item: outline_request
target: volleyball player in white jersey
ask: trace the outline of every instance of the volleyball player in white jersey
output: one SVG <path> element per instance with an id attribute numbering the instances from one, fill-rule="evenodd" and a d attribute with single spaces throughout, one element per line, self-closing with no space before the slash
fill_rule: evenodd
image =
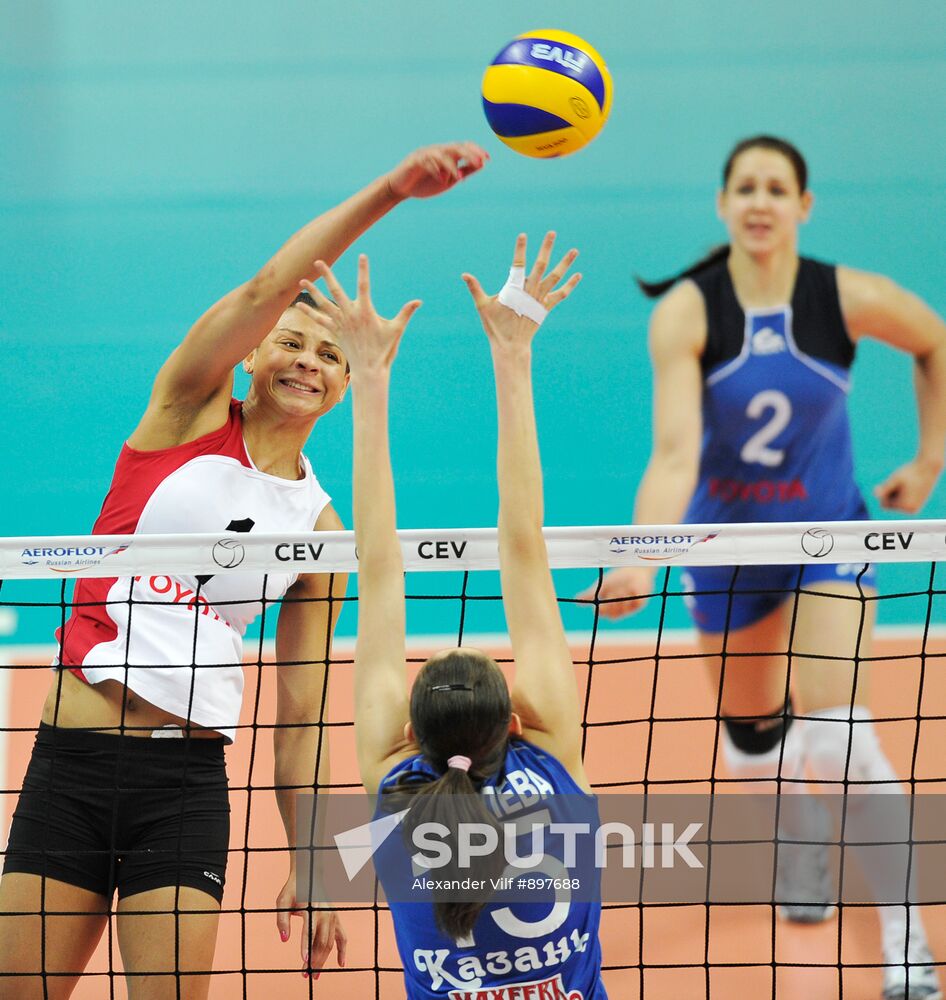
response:
<path id="1" fill-rule="evenodd" d="M 277 628 L 277 725 L 274 734 L 276 796 L 290 846 L 295 840 L 295 792 L 328 781 L 328 757 L 318 737 L 329 647 L 344 578 L 291 573 L 263 574 L 226 574 L 241 531 L 333 530 L 342 526 L 301 451 L 317 421 L 343 397 L 349 380 L 345 355 L 295 301 L 301 279 L 313 276 L 315 259 L 334 261 L 356 238 L 405 198 L 437 196 L 483 166 L 487 154 L 470 142 L 419 149 L 387 174 L 299 230 L 252 279 L 228 294 L 202 316 L 160 369 L 145 414 L 120 453 L 112 485 L 94 529 L 96 533 L 233 532 L 220 547 L 221 573 L 209 576 L 159 576 L 83 581 L 77 584 L 74 613 L 61 631 L 57 667 L 11 829 L 0 893 L 0 919 L 0 998 L 68 998 L 103 932 L 116 889 L 118 937 L 131 1000 L 198 1000 L 208 994 L 229 841 L 229 812 L 223 749 L 238 723 L 242 690 L 242 634 L 263 605 L 286 595 Z M 334 913 L 323 911 L 302 932 L 303 969 L 319 967 L 336 944 L 343 964 L 345 935 Z M 276 902 L 278 932 L 288 941 L 291 913 L 297 909 L 293 866 Z M 241 361 L 253 378 L 245 401 L 232 400 L 233 367 Z"/>

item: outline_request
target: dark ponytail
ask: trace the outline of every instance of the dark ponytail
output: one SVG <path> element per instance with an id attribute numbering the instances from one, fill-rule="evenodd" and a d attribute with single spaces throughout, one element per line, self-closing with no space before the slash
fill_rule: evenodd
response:
<path id="1" fill-rule="evenodd" d="M 635 275 L 634 279 L 641 291 L 649 298 L 657 298 L 661 296 L 678 282 L 699 273 L 717 263 L 727 259 L 730 252 L 730 244 L 722 244 L 712 249 L 698 261 L 672 277 L 652 282 L 648 282 Z"/>
<path id="2" fill-rule="evenodd" d="M 449 768 L 440 779 L 423 784 L 397 785 L 393 790 L 397 810 L 410 808 L 403 821 L 403 833 L 409 854 L 414 853 L 413 840 L 414 830 L 425 824 L 442 824 L 450 832 L 440 840 L 450 851 L 450 861 L 433 873 L 438 881 L 461 881 L 467 878 L 479 880 L 487 887 L 501 876 L 506 866 L 502 845 L 502 832 L 495 818 L 486 806 L 478 782 L 460 768 Z M 488 887 L 471 897 L 459 901 L 454 890 L 434 890 L 433 910 L 437 928 L 456 942 L 469 936 L 491 893 Z M 471 859 L 471 867 L 460 869 L 458 861 L 458 841 L 457 831 L 461 824 L 487 825 L 496 828 L 500 848 L 485 856 Z M 403 801 L 397 793 L 412 793 L 412 801 Z"/>
<path id="3" fill-rule="evenodd" d="M 785 157 L 791 164 L 801 193 L 806 192 L 808 185 L 808 172 L 807 163 L 798 148 L 786 140 L 771 135 L 759 134 L 739 141 L 731 150 L 724 164 L 722 175 L 723 189 L 727 186 L 737 158 L 746 151 L 758 148 L 774 151 Z M 672 277 L 654 282 L 647 282 L 636 276 L 635 281 L 643 293 L 650 298 L 658 298 L 678 282 L 695 275 L 727 258 L 730 251 L 729 244 L 724 244 L 714 248 L 698 261 Z"/>
<path id="4" fill-rule="evenodd" d="M 495 827 L 502 844 L 502 833 L 481 792 L 482 784 L 501 770 L 505 760 L 512 706 L 505 680 L 496 663 L 481 653 L 465 650 L 454 650 L 427 661 L 412 688 L 410 714 L 413 730 L 426 759 L 441 776 L 431 781 L 418 782 L 416 772 L 407 774 L 383 793 L 392 797 L 391 810 L 410 808 L 402 823 L 405 842 L 411 846 L 414 831 L 424 823 L 440 823 L 450 831 L 444 842 L 451 848 L 451 863 L 436 871 L 438 881 L 473 877 L 484 880 L 487 887 L 506 867 L 502 850 L 479 859 L 476 871 L 457 870 L 457 829 L 460 824 L 486 824 Z M 439 929 L 455 941 L 468 937 L 489 895 L 473 901 L 442 899 L 434 892 L 434 918 Z M 470 771 L 448 766 L 448 760 L 457 754 L 471 759 Z"/>

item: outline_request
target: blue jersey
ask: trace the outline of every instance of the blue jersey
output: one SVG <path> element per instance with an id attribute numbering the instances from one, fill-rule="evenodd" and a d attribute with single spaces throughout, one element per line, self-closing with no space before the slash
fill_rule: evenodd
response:
<path id="1" fill-rule="evenodd" d="M 739 305 L 725 261 L 697 274 L 693 279 L 703 296 L 707 315 L 707 343 L 703 358 L 703 437 L 698 484 L 685 518 L 688 523 L 848 520 L 867 517 L 866 507 L 854 479 L 852 448 L 846 401 L 850 386 L 849 371 L 854 352 L 841 315 L 834 267 L 802 257 L 790 303 L 777 307 L 744 311 Z"/>
<path id="2" fill-rule="evenodd" d="M 398 902 L 385 876 L 385 851 L 398 848 L 396 835 L 389 837 L 376 853 L 376 866 L 387 893 L 404 972 L 407 1000 L 608 1000 L 600 975 L 601 955 L 599 936 L 601 901 L 537 902 L 489 902 L 481 912 L 468 941 L 456 942 L 436 928 L 431 902 Z M 554 812 L 554 795 L 579 796 L 594 807 L 594 797 L 583 792 L 556 758 L 526 741 L 514 739 L 509 742 L 503 771 L 483 783 L 483 795 L 493 797 L 493 808 L 508 816 L 551 803 Z M 383 790 L 407 775 L 440 777 L 420 754 L 397 765 L 383 780 L 375 817 L 385 814 Z M 410 863 L 402 847 L 402 863 Z"/>

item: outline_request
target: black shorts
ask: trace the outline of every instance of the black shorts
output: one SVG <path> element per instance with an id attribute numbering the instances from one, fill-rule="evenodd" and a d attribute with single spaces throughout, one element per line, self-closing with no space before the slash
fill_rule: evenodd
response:
<path id="1" fill-rule="evenodd" d="M 110 897 L 116 888 L 120 898 L 156 888 L 184 886 L 200 889 L 220 902 L 223 896 L 229 841 L 229 803 L 223 739 L 146 738 L 40 725 L 10 831 L 3 872 L 38 874 Z"/>

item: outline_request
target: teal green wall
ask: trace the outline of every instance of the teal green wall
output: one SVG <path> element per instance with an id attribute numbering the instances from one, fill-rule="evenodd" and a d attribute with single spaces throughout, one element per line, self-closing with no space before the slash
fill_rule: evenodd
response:
<path id="1" fill-rule="evenodd" d="M 720 164 L 733 140 L 764 129 L 793 138 L 809 158 L 817 207 L 801 241 L 805 252 L 890 274 L 946 313 L 942 222 L 946 217 L 946 5 L 939 1 L 811 0 L 777 4 L 745 0 L 565 3 L 335 2 L 171 2 L 149 5 L 89 0 L 1 0 L 0 5 L 0 330 L 4 361 L 0 413 L 6 443 L 3 534 L 85 532 L 97 513 L 120 442 L 138 420 L 157 366 L 205 306 L 252 273 L 293 229 L 425 142 L 469 136 L 493 154 L 491 167 L 446 198 L 404 206 L 361 241 L 373 259 L 378 305 L 389 310 L 415 294 L 426 300 L 397 361 L 393 421 L 401 525 L 481 525 L 495 523 L 493 400 L 487 350 L 458 275 L 467 268 L 496 288 L 519 228 L 537 237 L 547 226 L 581 249 L 585 282 L 541 333 L 535 372 L 550 524 L 626 521 L 648 452 L 650 394 L 645 335 L 649 304 L 631 287 L 631 272 L 660 275 L 723 237 L 712 205 Z M 588 38 L 606 57 L 615 81 L 614 111 L 605 132 L 587 150 L 559 162 L 530 161 L 508 151 L 489 134 L 479 106 L 479 77 L 491 57 L 513 34 L 542 25 L 561 27 Z M 870 344 L 860 352 L 852 401 L 859 477 L 865 491 L 912 452 L 915 427 L 908 360 Z M 308 450 L 345 521 L 350 522 L 350 407 L 346 404 L 319 424 Z M 946 490 L 940 485 L 925 514 L 944 517 Z M 425 618 L 417 628 L 441 630 Z"/>

